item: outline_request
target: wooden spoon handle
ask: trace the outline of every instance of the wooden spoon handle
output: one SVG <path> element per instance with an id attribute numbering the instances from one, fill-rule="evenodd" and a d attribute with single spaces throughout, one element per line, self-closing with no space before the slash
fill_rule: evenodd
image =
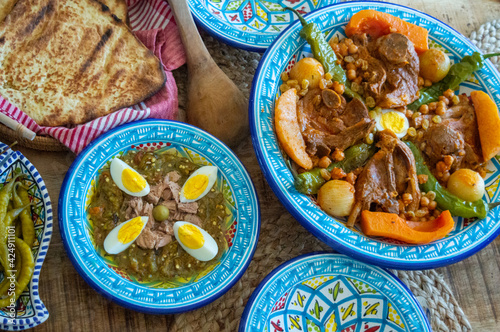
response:
<path id="1" fill-rule="evenodd" d="M 208 61 L 213 61 L 200 36 L 195 24 L 187 3 L 187 0 L 167 0 L 173 11 L 175 18 L 185 49 L 186 49 L 187 63 L 190 67 L 194 65 Z"/>

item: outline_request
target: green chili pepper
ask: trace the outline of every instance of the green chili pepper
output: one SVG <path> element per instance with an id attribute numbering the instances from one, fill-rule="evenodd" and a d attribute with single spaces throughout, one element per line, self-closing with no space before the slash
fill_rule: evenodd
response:
<path id="1" fill-rule="evenodd" d="M 429 169 L 425 164 L 423 157 L 420 151 L 412 142 L 405 142 L 411 150 L 414 156 L 418 175 L 426 175 L 428 178 L 426 182 L 420 185 L 420 189 L 425 192 L 433 191 L 437 194 L 435 200 L 439 208 L 443 210 L 449 210 L 453 216 L 460 216 L 466 218 L 476 218 L 485 219 L 490 209 L 495 207 L 500 203 L 487 203 L 481 199 L 473 202 L 465 201 L 452 194 L 440 185 L 436 178 L 432 174 Z"/>
<path id="2" fill-rule="evenodd" d="M 331 163 L 327 169 L 329 171 L 333 170 L 333 168 L 338 167 L 342 169 L 345 173 L 349 173 L 359 167 L 361 167 L 375 154 L 376 148 L 374 145 L 370 145 L 363 143 L 355 145 L 345 150 L 344 154 L 344 158 L 342 161 Z M 310 171 L 299 174 L 295 176 L 294 187 L 300 192 L 306 194 L 316 194 L 320 187 L 327 181 L 320 175 L 321 168 L 316 167 Z"/>
<path id="3" fill-rule="evenodd" d="M 336 54 L 326 40 L 324 35 L 314 22 L 309 23 L 294 9 L 286 6 L 286 9 L 293 11 L 298 17 L 303 27 L 299 35 L 308 42 L 311 48 L 314 58 L 322 64 L 326 73 L 330 73 L 332 76 L 332 80 L 342 83 L 345 87 L 344 93 L 348 96 L 352 98 L 362 99 L 360 95 L 350 89 L 350 83 L 347 79 L 346 72 L 337 62 Z"/>
<path id="4" fill-rule="evenodd" d="M 32 248 L 35 237 L 35 233 L 34 224 L 29 210 L 25 208 L 20 214 L 19 218 L 21 222 L 21 226 L 23 238 L 23 240 Z M 21 207 L 30 203 L 29 195 L 26 189 L 22 186 L 18 186 L 15 190 L 14 188 L 13 196 L 14 206 L 17 208 Z"/>
<path id="5" fill-rule="evenodd" d="M 10 291 L 10 290 L 6 293 L 7 297 L 0 299 L 0 307 L 4 307 L 8 306 L 11 302 L 11 298 L 14 298 L 14 301 L 17 300 L 28 284 L 33 274 L 35 265 L 33 255 L 29 246 L 22 240 L 16 237 L 15 242 L 16 247 L 18 250 L 20 257 L 22 261 L 21 272 L 18 277 L 15 283 L 15 291 Z"/>
<path id="6" fill-rule="evenodd" d="M 421 89 L 419 98 L 407 107 L 412 110 L 416 110 L 421 106 L 437 100 L 447 89 L 457 90 L 460 84 L 465 81 L 476 71 L 482 68 L 486 59 L 500 55 L 500 53 L 482 55 L 477 52 L 475 52 L 471 55 L 464 56 L 461 61 L 451 66 L 450 70 L 445 78 L 429 87 Z"/>
<path id="7" fill-rule="evenodd" d="M 8 211 L 5 216 L 0 227 L 0 264 L 4 267 L 4 271 L 10 270 L 8 262 L 8 248 L 7 244 L 8 238 L 8 232 L 9 228 L 13 223 L 13 222 L 20 214 L 26 208 L 32 204 L 28 204 L 28 205 Z"/>
<path id="8" fill-rule="evenodd" d="M 0 191 L 0 227 L 7 212 L 8 208 L 12 195 L 12 193 L 16 179 L 20 176 L 21 176 L 21 173 L 19 173 L 14 176 L 9 183 L 5 184 L 3 188 Z"/>

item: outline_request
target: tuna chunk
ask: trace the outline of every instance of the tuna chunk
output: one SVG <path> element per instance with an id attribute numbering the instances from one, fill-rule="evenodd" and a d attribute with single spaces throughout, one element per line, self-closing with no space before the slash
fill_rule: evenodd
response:
<path id="1" fill-rule="evenodd" d="M 185 212 L 187 213 L 196 214 L 198 210 L 198 203 L 196 202 L 191 202 L 187 203 L 179 203 L 178 206 L 179 211 Z"/>

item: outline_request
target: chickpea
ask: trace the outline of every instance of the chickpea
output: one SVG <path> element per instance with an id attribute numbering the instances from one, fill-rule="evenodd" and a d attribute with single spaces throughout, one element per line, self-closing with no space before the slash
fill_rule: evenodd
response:
<path id="1" fill-rule="evenodd" d="M 348 47 L 349 54 L 356 54 L 358 51 L 358 47 L 356 45 L 352 44 Z"/>
<path id="2" fill-rule="evenodd" d="M 428 198 L 424 196 L 424 197 L 421 198 L 420 205 L 423 207 L 427 207 L 429 204 L 430 203 Z"/>
<path id="3" fill-rule="evenodd" d="M 354 81 L 356 79 L 357 73 L 356 75 L 356 70 L 352 69 L 351 69 L 347 71 L 347 77 L 350 81 Z"/>
<path id="4" fill-rule="evenodd" d="M 439 103 L 443 103 L 443 107 L 447 106 L 450 102 L 449 99 L 444 96 L 439 96 Z"/>
<path id="5" fill-rule="evenodd" d="M 431 111 L 431 112 L 435 111 L 437 107 L 437 103 L 435 102 L 431 102 L 430 104 L 429 102 L 428 108 L 429 106 L 429 111 Z"/>
<path id="6" fill-rule="evenodd" d="M 333 87 L 334 91 L 340 95 L 342 95 L 343 94 L 345 90 L 345 86 L 336 81 L 333 82 Z"/>
<path id="7" fill-rule="evenodd" d="M 403 203 L 406 205 L 408 205 L 412 203 L 413 199 L 412 195 L 409 193 L 404 193 L 402 196 Z"/>
<path id="8" fill-rule="evenodd" d="M 453 98 L 455 95 L 453 90 L 449 89 L 447 90 L 443 93 L 443 97 L 444 96 L 449 99 Z"/>
<path id="9" fill-rule="evenodd" d="M 355 64 L 356 63 L 350 62 L 352 63 L 348 63 L 346 66 L 346 69 L 349 70 L 356 70 L 357 68 Z"/>
<path id="10" fill-rule="evenodd" d="M 444 157 L 443 160 L 446 166 L 447 165 L 449 168 L 453 163 L 454 161 L 454 157 L 450 155 L 448 155 Z"/>
<path id="11" fill-rule="evenodd" d="M 436 109 L 435 113 L 438 115 L 442 116 L 443 115 L 446 113 L 446 109 L 442 107 L 438 106 Z"/>
<path id="12" fill-rule="evenodd" d="M 419 75 L 418 80 L 418 86 L 420 87 L 424 86 L 425 80 L 421 77 Z"/>
<path id="13" fill-rule="evenodd" d="M 345 180 L 350 183 L 350 184 L 354 186 L 355 182 L 357 178 L 357 177 L 353 172 L 349 172 L 347 175 Z"/>
<path id="14" fill-rule="evenodd" d="M 436 210 L 434 209 L 438 206 L 437 205 L 436 201 L 431 201 L 428 206 L 429 210 Z"/>
<path id="15" fill-rule="evenodd" d="M 421 105 L 419 108 L 419 112 L 423 114 L 428 114 L 429 112 L 429 106 L 427 105 Z"/>
<path id="16" fill-rule="evenodd" d="M 321 157 L 318 163 L 318 166 L 322 168 L 327 168 L 331 163 L 332 162 L 330 158 L 326 156 Z"/>
<path id="17" fill-rule="evenodd" d="M 336 167 L 335 168 L 334 167 L 330 173 L 331 175 L 331 179 L 338 180 L 336 179 L 341 179 L 345 177 L 346 177 L 346 173 L 340 168 Z"/>
<path id="18" fill-rule="evenodd" d="M 425 79 L 424 82 L 424 87 L 429 87 L 433 84 L 432 81 L 431 81 L 427 79 Z"/>
<path id="19" fill-rule="evenodd" d="M 346 44 L 342 43 L 343 44 L 339 44 L 339 52 L 342 57 L 344 57 L 348 55 L 348 46 Z"/>
<path id="20" fill-rule="evenodd" d="M 332 158 L 336 161 L 342 161 L 345 157 L 345 155 L 343 151 L 337 148 L 336 148 L 334 152 L 331 154 Z"/>

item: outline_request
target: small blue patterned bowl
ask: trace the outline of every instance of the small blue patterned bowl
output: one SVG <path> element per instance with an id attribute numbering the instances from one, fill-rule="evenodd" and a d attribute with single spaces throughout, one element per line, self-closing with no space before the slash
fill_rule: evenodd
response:
<path id="1" fill-rule="evenodd" d="M 188 4 L 197 24 L 215 37 L 232 46 L 255 52 L 264 52 L 285 28 L 297 18 L 289 11 L 283 11 L 283 7 L 291 7 L 304 14 L 325 6 L 339 2 L 339 0 L 264 0 L 260 1 L 250 0 L 189 0 Z"/>
<path id="2" fill-rule="evenodd" d="M 408 288 L 400 280 L 387 270 L 365 264 L 343 255 L 327 253 L 316 253 L 299 256 L 279 266 L 265 278 L 253 293 L 247 304 L 240 323 L 239 332 L 290 332 L 305 331 L 316 332 L 355 331 L 374 332 L 379 331 L 408 332 L 432 332 L 428 321 L 420 305 Z"/>
<path id="3" fill-rule="evenodd" d="M 193 126 L 180 122 L 161 120 L 143 120 L 120 126 L 101 136 L 91 143 L 74 161 L 66 176 L 61 189 L 59 204 L 59 222 L 62 239 L 67 252 L 73 264 L 82 277 L 96 290 L 106 297 L 125 307 L 146 313 L 161 314 L 177 313 L 198 308 L 212 302 L 232 287 L 245 271 L 249 264 L 256 248 L 260 226 L 260 210 L 254 186 L 245 168 L 230 149 L 213 136 Z M 198 275 L 188 279 L 178 278 L 168 282 L 147 282 L 133 277 L 117 267 L 112 258 L 95 245 L 93 238 L 93 224 L 87 215 L 87 207 L 95 189 L 98 175 L 103 166 L 113 158 L 133 149 L 153 150 L 160 154 L 174 149 L 180 154 L 198 164 L 218 166 L 219 173 L 216 185 L 224 195 L 224 204 L 230 216 L 224 223 L 226 240 L 228 245 L 220 260 Z"/>
<path id="4" fill-rule="evenodd" d="M 0 308 L 0 329 L 3 330 L 15 331 L 27 329 L 42 323 L 49 318 L 49 313 L 43 303 L 40 299 L 38 291 L 38 286 L 41 268 L 47 252 L 51 237 L 53 226 L 52 207 L 48 192 L 44 182 L 36 169 L 27 158 L 26 158 L 19 152 L 7 149 L 6 154 L 0 155 L 0 182 L 2 186 L 11 180 L 14 173 L 21 172 L 26 175 L 21 181 L 28 189 L 29 196 L 30 200 L 33 204 L 31 211 L 35 228 L 35 241 L 32 250 L 35 261 L 35 267 L 33 276 L 26 290 L 22 293 L 17 301 L 14 309 L 8 308 Z M 3 142 L 0 146 L 0 151 L 4 147 Z M 2 157 L 8 153 L 11 153 L 6 157 Z M 4 278 L 2 273 L 0 280 Z"/>
<path id="5" fill-rule="evenodd" d="M 280 150 L 274 130 L 274 109 L 275 101 L 279 96 L 279 86 L 283 83 L 280 78 L 281 73 L 289 70 L 294 63 L 305 56 L 312 56 L 309 45 L 298 35 L 302 25 L 296 21 L 278 38 L 263 56 L 254 79 L 250 99 L 250 124 L 254 147 L 262 170 L 271 188 L 292 215 L 309 231 L 336 250 L 363 261 L 382 266 L 399 269 L 427 269 L 447 265 L 464 259 L 479 251 L 493 240 L 500 232 L 500 209 L 491 210 L 486 219 L 475 221 L 462 218 L 455 218 L 456 228 L 445 238 L 426 245 L 409 245 L 396 241 L 372 239 L 365 236 L 359 228 L 352 230 L 345 227 L 345 219 L 333 218 L 322 211 L 311 198 L 296 191 L 293 184 L 293 176 L 287 165 L 290 159 Z M 345 26 L 353 14 L 361 10 L 370 9 L 386 12 L 429 30 L 429 43 L 431 48 L 439 48 L 445 51 L 453 62 L 458 61 L 464 56 L 479 50 L 467 39 L 452 28 L 432 17 L 416 10 L 399 5 L 372 1 L 368 2 L 346 2 L 325 7 L 306 15 L 307 22 L 315 22 L 328 39 L 334 36 L 345 37 L 344 32 Z M 484 67 L 460 86 L 459 93 L 468 93 L 472 90 L 485 90 L 500 106 L 500 75 L 488 59 Z M 485 179 L 486 193 L 483 198 L 488 202 L 498 201 L 500 193 L 499 187 L 500 161 L 494 157 L 487 166 L 489 172 Z"/>

